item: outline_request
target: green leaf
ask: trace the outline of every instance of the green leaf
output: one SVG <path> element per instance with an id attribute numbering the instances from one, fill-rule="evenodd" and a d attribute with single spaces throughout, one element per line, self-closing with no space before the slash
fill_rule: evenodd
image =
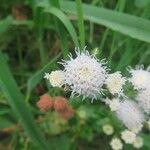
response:
<path id="1" fill-rule="evenodd" d="M 150 148 L 150 135 L 148 135 L 143 133 L 142 132 L 140 136 L 143 138 L 144 144 L 144 145 Z"/>
<path id="2" fill-rule="evenodd" d="M 113 30 L 118 31 L 122 33 L 132 37 L 146 42 L 150 42 L 150 21 L 145 19 L 141 18 L 131 15 L 119 12 L 114 11 L 107 9 L 93 6 L 85 4 L 83 4 L 83 15 L 85 20 L 88 20 L 95 23 L 100 24 L 112 29 Z M 61 7 L 65 12 L 77 15 L 76 9 L 75 6 L 75 2 L 61 1 Z"/>
<path id="3" fill-rule="evenodd" d="M 8 119 L 5 117 L 0 116 L 0 123 L 1 121 L 0 125 L 0 129 L 5 128 L 7 128 L 15 124 L 12 122 L 11 121 L 8 117 Z"/>
<path id="4" fill-rule="evenodd" d="M 29 110 L 24 100 L 24 98 L 19 89 L 14 79 L 6 62 L 4 55 L 1 52 L 0 55 L 0 68 L 4 71 L 0 71 L 0 85 L 2 90 L 6 97 L 8 101 L 8 102 L 12 108 L 12 109 L 15 113 L 25 130 L 27 134 L 33 142 L 37 145 L 42 149 L 44 150 L 48 149 L 47 146 L 47 145 L 44 139 L 45 139 L 44 137 L 38 128 L 33 119 L 32 115 Z"/>
<path id="5" fill-rule="evenodd" d="M 13 19 L 11 16 L 9 16 L 4 19 L 0 21 L 0 35 L 6 31 L 7 31 L 8 28 L 12 25 Z"/>
<path id="6" fill-rule="evenodd" d="M 61 11 L 57 8 L 53 7 L 46 7 L 44 11 L 45 13 L 49 13 L 55 16 L 61 21 L 68 31 L 70 35 L 71 36 L 74 43 L 76 47 L 79 47 L 78 38 L 75 30 L 72 24 L 66 15 Z"/>
<path id="7" fill-rule="evenodd" d="M 50 69 L 55 62 L 56 64 L 56 62 L 60 56 L 62 54 L 59 54 L 55 57 L 47 64 L 40 70 L 35 73 L 34 75 L 30 77 L 27 83 L 27 92 L 28 94 L 26 95 L 29 95 L 33 88 L 43 79 L 44 75 L 44 73 L 51 71 L 50 70 Z"/>
<path id="8" fill-rule="evenodd" d="M 83 14 L 82 5 L 82 1 L 80 0 L 76 0 L 76 6 L 77 12 L 78 24 L 79 36 L 81 49 L 83 49 L 85 46 L 85 32 L 84 25 Z"/>
<path id="9" fill-rule="evenodd" d="M 6 114 L 11 113 L 11 109 L 6 105 L 2 104 L 0 104 L 0 115 L 2 115 Z"/>

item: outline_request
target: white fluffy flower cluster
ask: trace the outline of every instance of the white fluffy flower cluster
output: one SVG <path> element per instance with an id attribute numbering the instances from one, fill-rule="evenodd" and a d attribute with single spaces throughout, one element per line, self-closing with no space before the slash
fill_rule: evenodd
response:
<path id="1" fill-rule="evenodd" d="M 110 146 L 111 146 L 113 150 L 122 150 L 123 146 L 123 145 L 120 139 L 118 138 L 113 138 L 111 142 L 110 141 Z"/>
<path id="2" fill-rule="evenodd" d="M 150 67 L 148 67 L 145 71 L 143 66 L 137 66 L 136 69 L 132 69 L 130 70 L 131 76 L 130 80 L 129 80 L 137 91 L 138 91 L 137 97 L 136 98 L 139 105 L 144 111 L 145 113 L 150 114 Z"/>
<path id="3" fill-rule="evenodd" d="M 102 87 L 104 84 L 105 80 L 107 76 L 106 68 L 104 65 L 103 61 L 100 61 L 100 62 L 92 56 L 90 55 L 88 51 L 84 51 L 86 52 L 76 52 L 77 57 L 74 60 L 71 56 L 70 59 L 71 60 L 66 61 L 63 63 L 65 75 L 65 83 L 70 86 L 70 87 L 72 91 L 72 95 L 76 94 L 79 95 L 83 95 L 83 96 L 92 98 L 96 99 L 99 93 L 100 94 L 102 91 Z"/>
<path id="4" fill-rule="evenodd" d="M 139 108 L 138 104 L 130 100 L 124 100 L 124 101 L 119 103 L 119 106 L 116 112 L 117 113 L 117 117 L 123 122 L 126 127 L 132 131 L 137 132 L 140 130 L 144 121 L 144 114 L 140 107 Z"/>
<path id="5" fill-rule="evenodd" d="M 146 68 L 148 69 L 146 70 L 145 71 L 143 65 L 139 66 L 137 66 L 136 69 L 130 69 L 131 78 L 128 80 L 131 82 L 135 89 L 139 90 L 142 89 L 150 88 L 150 67 Z"/>
<path id="6" fill-rule="evenodd" d="M 114 130 L 113 126 L 109 124 L 105 124 L 104 126 L 103 124 L 102 130 L 103 128 L 103 132 L 107 135 L 112 135 L 114 131 Z"/>
<path id="7" fill-rule="evenodd" d="M 125 83 L 126 80 L 123 76 L 122 78 L 121 72 L 118 71 L 112 74 L 109 74 L 106 80 L 106 84 L 108 89 L 110 92 L 111 93 L 114 95 L 115 94 L 122 95 L 123 93 L 123 86 Z"/>
<path id="8" fill-rule="evenodd" d="M 84 97 L 88 97 L 92 99 L 96 99 L 98 98 L 100 94 L 102 94 L 105 87 L 106 86 L 109 91 L 112 95 L 116 95 L 117 94 L 118 96 L 123 94 L 123 84 L 124 86 L 126 79 L 120 75 L 122 74 L 118 71 L 114 73 L 110 74 L 107 73 L 106 61 L 105 63 L 104 59 L 100 61 L 97 59 L 92 55 L 90 55 L 88 51 L 84 49 L 83 51 L 76 51 L 76 56 L 74 59 L 71 54 L 69 57 L 71 59 L 67 60 L 62 60 L 64 61 L 59 64 L 63 64 L 64 69 L 63 71 L 59 70 L 53 71 L 49 74 L 50 73 L 46 73 L 45 78 L 49 80 L 52 86 L 57 87 L 55 86 L 60 87 L 63 85 L 67 85 L 71 91 L 72 92 L 72 96 L 77 95 L 83 95 Z"/>
<path id="9" fill-rule="evenodd" d="M 148 114 L 150 114 L 150 88 L 148 88 L 144 90 L 139 92 L 137 95 L 137 100 L 139 104 L 139 107 L 140 105 L 142 109 L 143 107 L 144 112 Z"/>
<path id="10" fill-rule="evenodd" d="M 121 138 L 123 139 L 125 143 L 130 144 L 131 144 L 135 141 L 136 137 L 136 134 L 135 133 L 130 131 L 131 130 L 124 130 L 121 134 Z"/>
<path id="11" fill-rule="evenodd" d="M 64 72 L 60 70 L 55 70 L 57 71 L 53 71 L 49 74 L 50 73 L 45 73 L 45 74 L 44 78 L 48 79 L 52 86 L 55 87 L 61 87 L 64 83 Z"/>
<path id="12" fill-rule="evenodd" d="M 146 117 L 144 116 L 150 114 L 150 67 L 145 70 L 143 66 L 139 66 L 134 69 L 129 70 L 131 77 L 128 79 L 122 76 L 121 72 L 118 71 L 110 74 L 108 74 L 108 70 L 106 66 L 106 62 L 103 60 L 99 61 L 95 56 L 89 54 L 85 47 L 83 51 L 76 51 L 76 56 L 74 59 L 72 55 L 69 55 L 69 60 L 64 60 L 59 64 L 62 64 L 64 68 L 63 70 L 57 70 L 50 73 L 45 73 L 45 78 L 49 80 L 50 84 L 54 87 L 67 87 L 71 92 L 72 97 L 76 95 L 78 96 L 82 95 L 83 98 L 88 97 L 93 100 L 98 99 L 100 95 L 104 93 L 103 91 L 106 90 L 105 94 L 106 98 L 104 101 L 117 116 L 119 120 L 121 120 L 128 129 L 121 133 L 121 137 L 124 142 L 130 144 L 132 143 L 135 148 L 139 148 L 143 145 L 143 141 L 140 137 L 136 137 L 136 135 L 142 128 Z M 124 93 L 124 87 L 127 81 L 129 81 L 137 92 L 136 101 L 130 100 Z M 113 150 L 121 150 L 123 147 L 122 141 L 117 138 L 113 138 L 110 144 Z M 107 124 L 103 126 L 103 132 L 107 135 L 113 134 L 114 130 L 112 126 Z M 80 117 L 83 118 L 85 117 L 85 113 L 81 112 Z M 111 100 L 109 99 L 111 96 Z"/>

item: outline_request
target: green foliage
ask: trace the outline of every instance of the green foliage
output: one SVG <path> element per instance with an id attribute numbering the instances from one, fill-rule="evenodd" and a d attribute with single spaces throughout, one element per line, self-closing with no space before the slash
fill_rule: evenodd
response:
<path id="1" fill-rule="evenodd" d="M 112 138 L 119 135 L 124 126 L 118 120 L 112 112 L 99 100 L 91 104 L 89 98 L 82 102 L 81 97 L 70 98 L 70 93 L 62 92 L 62 89 L 52 88 L 47 85 L 43 79 L 45 73 L 57 69 L 62 66 L 56 63 L 62 59 L 67 59 L 69 54 L 74 47 L 79 47 L 83 49 L 86 44 L 88 49 L 91 49 L 90 53 L 94 53 L 98 59 L 104 58 L 108 58 L 108 65 L 112 67 L 112 71 L 120 70 L 126 73 L 126 67 L 138 64 L 143 64 L 147 67 L 150 63 L 150 20 L 150 12 L 149 14 L 150 4 L 149 0 L 137 0 L 133 1 L 127 0 L 102 0 L 84 1 L 78 0 L 74 1 L 60 0 L 10 0 L 2 0 L 0 8 L 0 86 L 0 149 L 6 149 L 7 146 L 14 150 L 31 150 L 40 149 L 59 150 L 80 149 L 93 150 L 97 149 L 110 150 L 109 142 Z M 75 111 L 74 117 L 69 120 L 64 120 L 59 114 L 52 110 L 48 113 L 44 113 L 38 110 L 35 104 L 41 95 L 48 92 L 53 96 L 63 96 L 70 100 L 69 102 Z M 144 147 L 140 150 L 147 150 L 150 148 L 149 139 L 149 131 L 146 127 L 140 136 L 144 139 Z M 114 129 L 113 135 L 107 136 L 103 133 L 102 126 L 106 124 L 111 124 Z M 124 91 L 130 98 L 134 99 L 136 93 L 131 92 L 132 86 L 128 84 Z M 124 145 L 124 150 L 134 149 L 131 145 Z"/>
<path id="2" fill-rule="evenodd" d="M 132 37 L 143 41 L 150 42 L 150 21 L 145 19 L 144 19 L 134 16 L 122 13 L 109 10 L 88 5 L 83 5 L 83 13 L 84 19 L 89 20 L 92 22 L 99 24 L 104 25 L 116 31 L 118 31 L 124 34 L 126 34 Z M 69 13 L 74 14 L 76 15 L 76 11 L 74 7 L 75 4 L 73 2 L 69 2 L 65 1 L 67 2 L 62 2 L 61 8 L 65 11 Z"/>
<path id="3" fill-rule="evenodd" d="M 24 128 L 29 136 L 31 140 L 35 142 L 35 144 L 44 149 L 47 149 L 47 146 L 44 140 L 44 138 L 36 125 L 33 120 L 32 116 L 29 111 L 27 106 L 26 105 L 24 101 L 24 99 L 18 88 L 16 83 L 15 80 L 14 80 L 6 62 L 4 55 L 0 53 L 0 67 L 3 71 L 0 72 L 0 85 L 4 93 L 7 98 L 8 102 L 14 111 L 15 113 L 19 118 Z"/>

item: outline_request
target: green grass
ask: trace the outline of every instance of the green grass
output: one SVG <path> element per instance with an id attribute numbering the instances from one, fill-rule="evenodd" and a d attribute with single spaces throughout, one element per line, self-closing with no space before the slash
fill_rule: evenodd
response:
<path id="1" fill-rule="evenodd" d="M 36 103 L 41 95 L 45 93 L 49 93 L 54 96 L 58 96 L 62 95 L 68 98 L 70 93 L 66 93 L 61 89 L 53 88 L 43 80 L 44 73 L 61 68 L 63 67 L 56 62 L 62 59 L 67 59 L 70 52 L 74 54 L 75 47 L 79 47 L 82 49 L 86 46 L 92 54 L 97 47 L 96 55 L 99 59 L 106 58 L 108 61 L 108 66 L 112 68 L 112 72 L 119 70 L 125 73 L 128 66 L 134 66 L 138 64 L 144 64 L 146 68 L 150 63 L 150 15 L 149 11 L 150 7 L 150 2 L 147 0 L 134 0 L 136 1 L 124 0 L 113 1 L 105 0 L 95 0 L 91 1 L 87 0 L 83 1 L 79 0 L 74 1 L 70 0 L 42 0 L 44 1 L 32 0 L 2 0 L 0 7 L 0 97 L 0 148 L 7 150 L 10 146 L 12 150 L 22 149 L 26 150 L 43 149 L 43 150 L 50 149 L 62 150 L 73 149 L 86 149 L 93 150 L 101 147 L 105 150 L 110 150 L 109 143 L 111 138 L 104 135 L 101 128 L 104 122 L 112 124 L 114 127 L 117 135 L 122 127 L 116 120 L 111 112 L 107 111 L 107 107 L 97 101 L 92 104 L 86 101 L 82 102 L 80 98 L 74 98 L 70 102 L 77 112 L 74 118 L 63 124 L 60 118 L 55 117 L 56 113 L 41 113 L 37 108 Z M 150 146 L 148 142 L 150 138 L 149 132 L 146 128 L 142 134 L 144 141 L 144 145 L 143 150 L 148 150 Z M 77 114 L 79 110 L 87 111 L 87 116 L 86 121 L 79 118 Z M 25 15 L 26 19 L 21 20 L 17 19 L 18 15 Z M 18 13 L 11 12 L 14 8 Z M 57 134 L 52 133 L 51 130 L 55 130 Z M 134 149 L 129 146 L 127 150 Z M 41 122 L 38 121 L 42 118 Z"/>

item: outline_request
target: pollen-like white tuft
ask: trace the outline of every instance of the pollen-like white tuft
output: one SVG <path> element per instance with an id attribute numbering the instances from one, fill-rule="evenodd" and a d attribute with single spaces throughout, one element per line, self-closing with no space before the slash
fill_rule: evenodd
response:
<path id="1" fill-rule="evenodd" d="M 89 97 L 93 99 L 97 99 L 97 97 L 102 91 L 102 87 L 105 81 L 107 75 L 106 68 L 104 65 L 106 64 L 103 60 L 100 62 L 93 56 L 90 55 L 88 51 L 83 51 L 85 52 L 76 52 L 77 56 L 74 60 L 72 57 L 73 56 L 70 56 L 70 60 L 66 61 L 63 62 L 65 63 L 62 63 L 64 67 L 65 77 L 65 83 L 69 85 L 72 91 L 72 95 L 78 94 L 76 95 L 82 95 L 85 97 Z"/>
<path id="2" fill-rule="evenodd" d="M 137 131 L 138 128 L 140 130 L 143 124 L 144 120 L 144 114 L 140 107 L 134 102 L 130 100 L 125 100 L 119 103 L 118 111 L 117 109 L 116 113 L 117 111 L 117 116 L 124 124 L 129 130 L 133 131 Z"/>
<path id="3" fill-rule="evenodd" d="M 134 147 L 138 149 L 139 149 L 143 146 L 144 142 L 143 144 L 143 138 L 142 138 L 138 136 L 137 136 L 133 144 Z"/>
<path id="4" fill-rule="evenodd" d="M 48 79 L 50 83 L 53 87 L 61 87 L 64 83 L 64 72 L 60 70 L 55 70 L 57 71 L 53 71 L 49 74 L 50 73 L 45 73 L 45 74 L 44 78 Z"/>
<path id="5" fill-rule="evenodd" d="M 125 143 L 130 144 L 131 144 L 135 141 L 136 137 L 136 134 L 135 133 L 128 130 L 124 130 L 121 134 L 121 138 L 123 139 Z"/>
<path id="6" fill-rule="evenodd" d="M 107 135 L 112 135 L 114 131 L 114 130 L 113 126 L 109 124 L 105 124 L 104 126 L 103 124 L 102 130 L 103 128 L 103 132 Z"/>
<path id="7" fill-rule="evenodd" d="M 137 100 L 139 104 L 144 111 L 145 113 L 150 114 L 150 88 L 147 88 L 147 89 L 139 91 L 139 92 L 137 96 Z"/>
<path id="8" fill-rule="evenodd" d="M 140 89 L 144 89 L 148 87 L 149 87 L 150 81 L 150 70 L 149 68 L 146 70 L 145 71 L 143 66 L 137 66 L 137 68 L 135 69 L 131 69 L 130 71 L 131 77 L 129 81 L 131 82 L 135 89 L 139 90 Z"/>
<path id="9" fill-rule="evenodd" d="M 124 79 L 126 78 L 122 77 L 121 73 L 118 71 L 112 74 L 109 74 L 106 80 L 106 85 L 111 94 L 115 94 L 122 95 L 123 91 L 123 85 L 124 85 L 126 80 Z"/>
<path id="10" fill-rule="evenodd" d="M 123 145 L 120 139 L 118 138 L 113 138 L 110 143 L 110 147 L 111 146 L 113 150 L 122 150 L 123 146 Z"/>
<path id="11" fill-rule="evenodd" d="M 117 98 L 113 98 L 113 99 L 108 101 L 108 104 L 112 112 L 113 111 L 117 111 L 117 110 L 119 106 L 119 99 Z"/>

